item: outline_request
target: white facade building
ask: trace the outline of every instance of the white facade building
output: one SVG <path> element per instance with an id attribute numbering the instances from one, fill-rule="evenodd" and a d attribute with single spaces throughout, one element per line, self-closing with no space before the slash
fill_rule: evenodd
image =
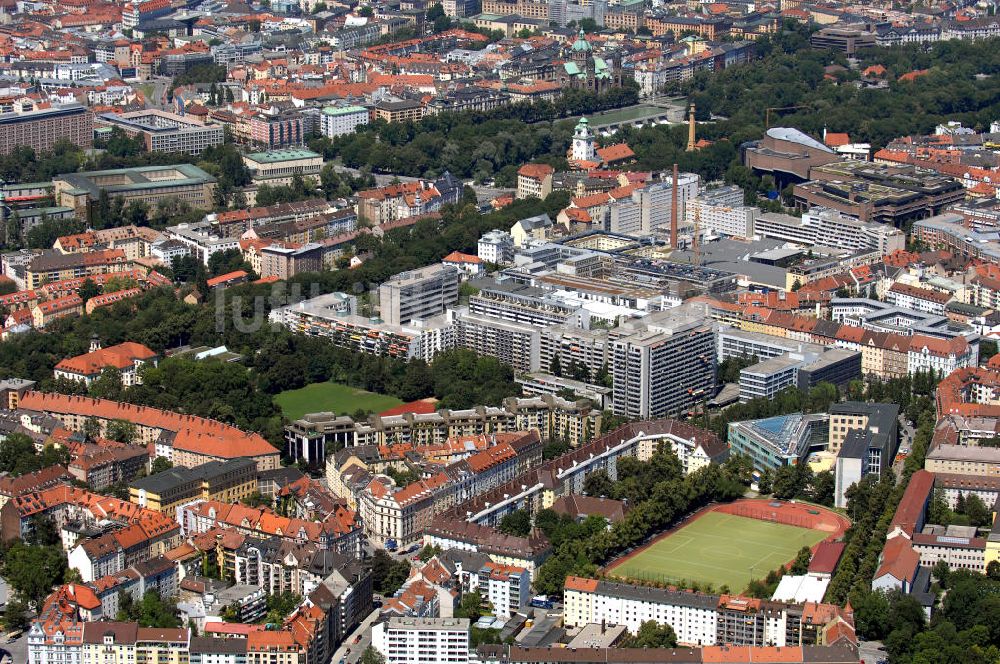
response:
<path id="1" fill-rule="evenodd" d="M 372 630 L 372 646 L 385 657 L 386 664 L 411 664 L 415 662 L 452 663 L 470 662 L 469 641 L 470 622 L 466 619 L 444 618 L 401 618 L 393 617 L 387 622 L 377 624 Z"/>
<path id="2" fill-rule="evenodd" d="M 955 337 L 951 339 L 943 339 L 921 335 L 912 335 L 910 342 L 910 348 L 907 356 L 908 362 L 908 373 L 912 375 L 917 372 L 923 372 L 934 371 L 936 375 L 942 377 L 947 376 L 959 368 L 974 367 L 978 364 L 978 344 L 974 345 L 969 344 L 964 337 Z"/>
<path id="3" fill-rule="evenodd" d="M 743 190 L 737 186 L 729 186 L 703 192 L 696 197 L 687 201 L 685 208 L 685 219 L 688 224 L 696 225 L 703 237 L 715 235 L 729 237 L 750 238 L 754 236 L 755 221 L 760 214 L 760 208 L 743 205 Z"/>
<path id="4" fill-rule="evenodd" d="M 478 588 L 481 595 L 490 602 L 496 616 L 505 619 L 512 617 L 516 612 L 529 603 L 530 599 L 530 575 L 526 568 L 498 564 L 491 561 L 478 571 Z"/>
<path id="5" fill-rule="evenodd" d="M 572 577 L 568 577 L 564 591 L 564 626 L 569 627 L 580 627 L 590 624 L 624 625 L 635 635 L 643 622 L 650 620 L 669 625 L 673 628 L 679 643 L 697 645 L 713 645 L 716 641 L 718 596 L 699 593 L 669 590 Z"/>
<path id="6" fill-rule="evenodd" d="M 509 265 L 514 262 L 514 242 L 511 234 L 500 230 L 493 230 L 482 236 L 478 243 L 477 256 L 485 262 L 503 266 Z"/>
<path id="7" fill-rule="evenodd" d="M 803 214 L 801 218 L 775 213 L 759 214 L 754 223 L 754 234 L 759 238 L 772 238 L 807 245 L 817 245 L 858 251 L 873 249 L 884 255 L 905 248 L 905 236 L 902 231 L 886 224 L 867 223 L 834 210 L 816 207 Z"/>
<path id="8" fill-rule="evenodd" d="M 369 123 L 369 110 L 360 106 L 349 106 L 347 107 L 327 107 L 323 109 L 320 118 L 320 130 L 323 135 L 331 138 L 354 132 L 358 127 Z"/>

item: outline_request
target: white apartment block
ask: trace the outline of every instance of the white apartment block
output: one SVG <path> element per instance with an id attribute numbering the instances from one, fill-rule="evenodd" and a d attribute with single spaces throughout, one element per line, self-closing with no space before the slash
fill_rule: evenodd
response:
<path id="1" fill-rule="evenodd" d="M 320 118 L 320 130 L 323 135 L 331 138 L 355 132 L 358 127 L 369 123 L 369 112 L 366 108 L 359 106 L 348 106 L 346 107 L 327 107 L 323 109 Z"/>
<path id="2" fill-rule="evenodd" d="M 818 245 L 858 251 L 873 249 L 884 255 L 905 247 L 905 235 L 899 229 L 883 224 L 867 223 L 834 210 L 818 207 L 803 214 L 801 218 L 775 213 L 765 213 L 758 216 L 754 223 L 754 234 L 760 238 L 771 238 L 809 245 Z"/>
<path id="3" fill-rule="evenodd" d="M 569 627 L 580 627 L 590 624 L 624 625 L 634 635 L 643 622 L 651 620 L 672 626 L 679 643 L 694 645 L 713 645 L 716 641 L 718 596 L 578 578 L 568 576 L 564 591 L 564 626 Z"/>
<path id="4" fill-rule="evenodd" d="M 671 223 L 673 192 L 672 176 L 633 192 L 631 197 L 610 206 L 609 231 L 627 234 L 647 233 L 656 229 L 669 228 Z M 700 177 L 695 173 L 680 173 L 678 177 L 678 219 L 685 219 L 687 203 L 698 196 Z"/>
<path id="5" fill-rule="evenodd" d="M 728 186 L 703 192 L 695 198 L 688 201 L 685 210 L 685 221 L 692 226 L 697 225 L 702 237 L 714 235 L 741 238 L 753 238 L 756 218 L 760 215 L 760 208 L 743 205 L 743 190 L 737 186 Z"/>
<path id="6" fill-rule="evenodd" d="M 495 614 L 498 618 L 508 619 L 529 603 L 530 599 L 530 576 L 528 570 L 522 567 L 503 565 L 491 562 L 480 569 L 478 575 L 478 589 L 480 593 L 492 606 Z"/>
<path id="7" fill-rule="evenodd" d="M 717 346 L 717 358 L 719 362 L 732 358 L 750 358 L 755 356 L 761 361 L 793 353 L 813 352 L 822 353 L 823 347 L 819 345 L 761 333 L 742 330 L 727 326 L 721 326 L 716 334 Z"/>
<path id="8" fill-rule="evenodd" d="M 950 295 L 934 290 L 917 287 L 897 282 L 888 289 L 885 299 L 889 303 L 899 307 L 930 314 L 944 315 L 946 305 L 951 299 Z"/>
<path id="9" fill-rule="evenodd" d="M 372 646 L 385 657 L 386 664 L 411 664 L 420 662 L 435 663 L 464 663 L 470 661 L 469 640 L 470 625 L 468 619 L 442 618 L 407 618 L 391 617 L 389 621 L 377 624 L 372 630 Z"/>
<path id="10" fill-rule="evenodd" d="M 210 222 L 202 221 L 189 224 L 180 224 L 176 226 L 167 227 L 164 231 L 166 238 L 180 242 L 188 248 L 189 254 L 194 256 L 207 266 L 210 258 L 215 253 L 240 248 L 238 237 L 219 237 L 215 232 Z"/>
<path id="11" fill-rule="evenodd" d="M 480 355 L 496 357 L 501 361 L 512 366 L 516 372 L 540 371 L 541 367 L 540 362 L 541 328 L 527 323 L 517 323 L 487 316 L 470 313 L 468 307 L 460 307 L 448 313 L 455 326 L 455 346 L 472 350 Z"/>
<path id="12" fill-rule="evenodd" d="M 514 260 L 514 241 L 510 233 L 499 230 L 493 230 L 482 236 L 478 242 L 477 256 L 485 262 L 503 266 L 512 264 Z"/>

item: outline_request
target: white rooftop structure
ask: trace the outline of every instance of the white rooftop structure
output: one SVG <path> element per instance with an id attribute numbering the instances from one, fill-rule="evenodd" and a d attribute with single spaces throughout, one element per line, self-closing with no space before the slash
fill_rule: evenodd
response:
<path id="1" fill-rule="evenodd" d="M 830 579 L 810 575 L 794 576 L 787 575 L 782 578 L 771 600 L 777 601 L 792 602 L 801 604 L 807 602 L 822 602 Z"/>
<path id="2" fill-rule="evenodd" d="M 775 127 L 770 129 L 766 132 L 768 136 L 775 139 L 797 143 L 814 149 L 818 149 L 832 154 L 834 151 L 827 146 L 823 144 L 797 129 L 788 127 Z"/>

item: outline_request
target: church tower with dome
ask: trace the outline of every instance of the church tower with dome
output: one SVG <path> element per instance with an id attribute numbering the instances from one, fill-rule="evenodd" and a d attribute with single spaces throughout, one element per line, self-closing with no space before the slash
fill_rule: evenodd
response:
<path id="1" fill-rule="evenodd" d="M 575 162 L 591 162 L 595 160 L 596 156 L 595 142 L 593 134 L 590 129 L 588 120 L 582 116 L 575 129 L 572 144 L 572 160 Z"/>
<path id="2" fill-rule="evenodd" d="M 620 56 L 615 55 L 610 62 L 593 52 L 593 48 L 586 38 L 584 32 L 580 30 L 576 39 L 569 47 L 562 70 L 558 72 L 558 78 L 561 85 L 566 88 L 587 90 L 598 93 L 603 92 L 615 85 L 621 85 L 621 67 Z"/>

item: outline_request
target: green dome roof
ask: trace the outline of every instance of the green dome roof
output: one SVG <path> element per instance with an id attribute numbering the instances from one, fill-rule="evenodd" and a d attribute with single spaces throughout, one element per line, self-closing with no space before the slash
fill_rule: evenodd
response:
<path id="1" fill-rule="evenodd" d="M 578 38 L 572 45 L 572 50 L 576 52 L 591 51 L 591 46 L 585 38 L 582 28 L 579 33 Z"/>

